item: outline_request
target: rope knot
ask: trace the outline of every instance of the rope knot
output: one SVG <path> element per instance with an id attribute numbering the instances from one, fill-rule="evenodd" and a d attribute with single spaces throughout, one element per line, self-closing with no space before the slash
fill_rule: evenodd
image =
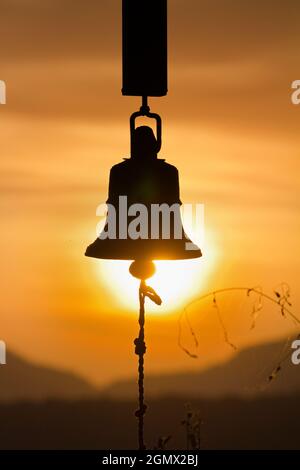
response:
<path id="1" fill-rule="evenodd" d="M 143 417 L 141 416 L 145 415 L 147 408 L 147 407 L 144 403 L 142 407 L 143 408 L 141 408 L 137 410 L 136 409 L 135 416 L 138 418 Z"/>
<path id="2" fill-rule="evenodd" d="M 136 338 L 134 341 L 135 349 L 135 354 L 138 355 L 142 355 L 146 353 L 146 345 L 145 341 L 140 338 Z"/>

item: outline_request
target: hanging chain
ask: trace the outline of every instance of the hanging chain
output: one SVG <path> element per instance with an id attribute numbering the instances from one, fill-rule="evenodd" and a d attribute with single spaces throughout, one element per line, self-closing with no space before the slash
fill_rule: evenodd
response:
<path id="1" fill-rule="evenodd" d="M 140 306 L 139 315 L 139 327 L 140 325 L 139 336 L 134 340 L 135 352 L 139 357 L 138 371 L 139 409 L 135 413 L 135 415 L 138 419 L 138 436 L 139 450 L 145 450 L 146 448 L 144 441 L 144 418 L 147 408 L 146 404 L 144 402 L 144 356 L 146 352 L 145 335 L 144 331 L 145 321 L 145 296 L 149 297 L 152 301 L 160 306 L 162 302 L 160 298 L 152 288 L 146 285 L 145 281 L 141 280 L 139 291 L 139 302 Z"/>

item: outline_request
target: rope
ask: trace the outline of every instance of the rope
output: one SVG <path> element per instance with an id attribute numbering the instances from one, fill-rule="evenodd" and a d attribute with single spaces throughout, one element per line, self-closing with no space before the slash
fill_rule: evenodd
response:
<path id="1" fill-rule="evenodd" d="M 135 354 L 139 355 L 138 374 L 139 403 L 139 409 L 135 413 L 135 415 L 138 419 L 138 436 L 139 450 L 145 450 L 146 448 L 144 442 L 144 416 L 146 412 L 147 408 L 144 402 L 144 355 L 146 352 L 146 345 L 144 339 L 145 311 L 145 292 L 145 281 L 141 281 L 139 291 L 139 301 L 140 305 L 139 316 L 139 323 L 140 329 L 138 338 L 136 338 L 134 342 L 135 346 Z"/>
<path id="2" fill-rule="evenodd" d="M 145 281 L 141 279 L 139 290 L 139 302 L 140 306 L 139 313 L 139 327 L 140 325 L 139 336 L 134 340 L 135 350 L 135 354 L 137 354 L 139 358 L 138 365 L 138 375 L 139 409 L 135 413 L 135 415 L 138 419 L 138 442 L 139 450 L 145 450 L 146 448 L 144 441 L 144 418 L 147 408 L 146 404 L 144 402 L 144 357 L 146 350 L 144 327 L 145 323 L 145 297 L 147 297 L 153 302 L 158 305 L 161 305 L 162 301 L 156 292 L 150 286 L 146 285 Z"/>

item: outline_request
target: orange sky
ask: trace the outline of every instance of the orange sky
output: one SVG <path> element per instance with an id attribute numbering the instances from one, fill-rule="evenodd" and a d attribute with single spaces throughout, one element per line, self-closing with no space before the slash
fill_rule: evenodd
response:
<path id="1" fill-rule="evenodd" d="M 139 106 L 138 98 L 121 97 L 121 34 L 120 1 L 108 0 L 81 2 L 77 0 L 2 0 L 1 55 L 1 79 L 7 83 L 7 106 L 0 106 L 1 152 L 0 168 L 1 188 L 1 280 L 1 338 L 13 349 L 38 362 L 73 369 L 99 384 L 137 371 L 132 342 L 137 332 L 136 305 L 121 302 L 128 289 L 116 280 L 119 292 L 113 293 L 111 270 L 103 263 L 84 258 L 85 246 L 95 239 L 96 207 L 106 199 L 109 168 L 129 153 L 129 114 Z M 281 1 L 229 1 L 169 0 L 170 73 L 168 97 L 151 100 L 152 109 L 162 114 L 164 125 L 162 156 L 180 169 L 182 202 L 204 202 L 205 208 L 206 242 L 193 297 L 221 287 L 262 285 L 269 292 L 281 281 L 290 283 L 295 313 L 299 304 L 299 241 L 300 107 L 290 104 L 291 82 L 299 78 L 300 4 L 294 0 Z M 191 317 L 200 335 L 199 361 L 192 361 L 177 348 L 179 307 L 176 303 L 152 309 L 147 322 L 147 371 L 155 372 L 196 368 L 230 354 L 209 302 L 192 308 Z M 274 309 L 266 306 L 255 331 L 249 332 L 251 305 L 241 296 L 230 295 L 220 301 L 232 340 L 239 346 L 284 335 L 294 327 Z M 173 268 L 174 287 L 180 272 Z M 152 314 L 161 310 L 163 315 Z"/>

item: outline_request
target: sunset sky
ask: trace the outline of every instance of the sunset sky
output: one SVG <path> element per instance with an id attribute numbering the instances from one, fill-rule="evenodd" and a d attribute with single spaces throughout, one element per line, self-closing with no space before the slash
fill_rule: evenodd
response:
<path id="1" fill-rule="evenodd" d="M 129 115 L 140 106 L 139 99 L 121 96 L 121 0 L 1 0 L 1 78 L 7 85 L 7 104 L 0 107 L 1 157 L 0 162 L 1 196 L 1 337 L 11 349 L 36 362 L 72 370 L 101 385 L 117 378 L 131 376 L 137 372 L 132 342 L 137 333 L 137 282 L 127 275 L 127 263 L 103 262 L 84 258 L 85 247 L 94 240 L 97 222 L 96 207 L 107 199 L 109 169 L 129 154 Z M 191 359 L 177 347 L 178 317 L 185 304 L 211 290 L 234 286 L 261 286 L 270 294 L 283 281 L 290 285 L 294 312 L 300 316 L 299 208 L 300 202 L 300 107 L 291 103 L 291 83 L 300 77 L 299 51 L 300 37 L 300 3 L 295 0 L 169 0 L 169 95 L 150 100 L 151 109 L 163 116 L 163 145 L 160 156 L 180 169 L 181 201 L 205 204 L 205 238 L 202 260 L 159 265 L 157 278 L 149 281 L 165 301 L 162 307 L 147 305 L 147 371 L 155 373 L 195 369 L 226 358 L 233 352 L 224 342 L 211 300 L 192 306 L 190 317 L 199 335 L 198 361 Z M 231 338 L 239 347 L 288 335 L 296 327 L 277 310 L 266 303 L 254 331 L 250 331 L 252 305 L 244 294 L 220 296 L 220 307 Z M 192 348 L 192 341 L 185 330 L 186 345 Z"/>

